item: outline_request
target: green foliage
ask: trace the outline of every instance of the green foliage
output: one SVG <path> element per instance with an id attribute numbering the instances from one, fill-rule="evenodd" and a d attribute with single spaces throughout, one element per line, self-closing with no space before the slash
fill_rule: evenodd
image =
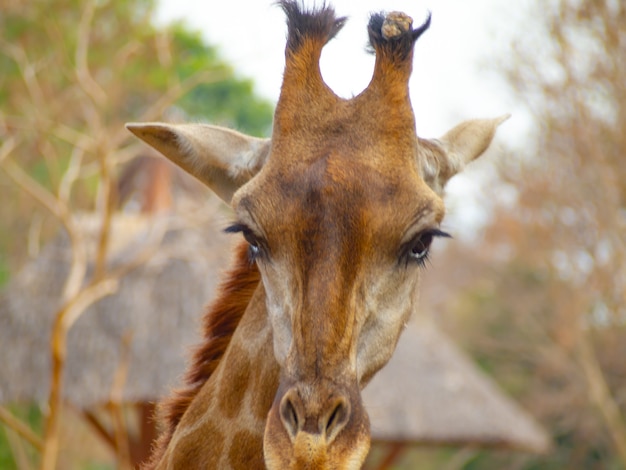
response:
<path id="1" fill-rule="evenodd" d="M 40 408 L 35 405 L 16 405 L 8 408 L 16 417 L 29 426 L 35 432 L 40 434 L 42 430 L 43 418 Z M 0 468 L 4 470 L 13 470 L 18 468 L 13 455 L 6 433 L 11 431 L 7 430 L 4 426 L 0 426 Z M 24 449 L 32 461 L 36 460 L 36 452 L 28 444 L 24 443 Z"/>
<path id="2" fill-rule="evenodd" d="M 204 43 L 199 33 L 177 24 L 157 29 L 151 22 L 154 0 L 98 1 L 90 16 L 89 3 L 72 0 L 37 0 L 29 3 L 13 2 L 1 6 L 0 25 L 0 143 L 10 136 L 18 136 L 20 142 L 14 160 L 43 187 L 55 193 L 76 146 L 75 138 L 84 135 L 96 140 L 132 139 L 123 126 L 125 122 L 141 120 L 145 112 L 172 90 L 181 87 L 186 90 L 172 103 L 192 120 L 226 125 L 254 135 L 263 136 L 271 132 L 272 104 L 256 96 L 251 80 L 238 78 L 230 66 L 221 58 L 216 48 Z M 0 255 L 5 255 L 0 270 L 4 273 L 25 261 L 25 237 L 32 215 L 39 212 L 46 218 L 49 214 L 21 191 L 0 171 L 0 186 L 4 199 L 14 203 L 0 208 Z M 74 189 L 72 202 L 77 209 L 93 210 L 96 183 L 93 176 L 85 175 Z M 183 85 L 201 72 L 207 72 L 209 80 L 187 90 Z M 81 157 L 85 165 L 96 165 L 98 154 L 88 151 Z M 82 61 L 81 48 L 86 46 L 86 60 Z M 84 80 L 85 70 L 90 78 Z M 168 119 L 158 115 L 154 119 Z"/>
<path id="3" fill-rule="evenodd" d="M 6 283 L 9 277 L 9 267 L 7 262 L 5 258 L 4 257 L 0 257 L 0 289 Z"/>
<path id="4" fill-rule="evenodd" d="M 199 34 L 188 31 L 179 24 L 173 24 L 170 30 L 172 37 L 172 50 L 176 63 L 176 71 L 180 80 L 187 79 L 199 70 L 213 70 L 216 76 L 225 75 L 231 78 L 227 80 L 221 80 L 197 86 L 178 101 L 178 105 L 193 119 L 209 120 L 215 123 L 232 127 L 253 135 L 265 135 L 269 134 L 272 116 L 272 107 L 269 102 L 255 98 L 253 82 L 251 80 L 235 78 L 232 68 L 220 60 L 216 49 L 204 44 Z"/>
<path id="5" fill-rule="evenodd" d="M 8 470 L 12 470 L 16 468 L 14 460 L 9 446 L 4 435 L 4 433 L 0 433 L 0 468 Z"/>
<path id="6" fill-rule="evenodd" d="M 85 464 L 85 470 L 113 470 L 115 467 L 112 465 L 105 464 L 103 463 L 94 462 L 90 462 Z"/>

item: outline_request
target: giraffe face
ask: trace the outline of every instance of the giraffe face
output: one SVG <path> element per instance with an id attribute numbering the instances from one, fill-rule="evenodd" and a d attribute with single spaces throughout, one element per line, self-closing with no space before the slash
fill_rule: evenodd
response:
<path id="1" fill-rule="evenodd" d="M 368 152 L 378 152 L 374 144 L 355 149 L 336 149 L 315 158 L 315 163 L 304 162 L 287 175 L 275 172 L 271 164 L 236 194 L 233 203 L 238 217 L 234 229 L 242 231 L 250 246 L 250 259 L 259 266 L 266 295 L 267 308 L 273 329 L 275 357 L 285 373 L 294 377 L 304 375 L 303 369 L 319 370 L 337 366 L 326 374 L 330 376 L 348 373 L 359 383 L 366 381 L 390 356 L 401 328 L 416 304 L 416 288 L 433 238 L 442 234 L 438 228 L 444 213 L 443 202 L 421 179 L 410 157 L 405 168 L 399 168 L 396 160 L 383 167 L 370 165 Z"/>
<path id="2" fill-rule="evenodd" d="M 234 196 L 233 203 L 237 216 L 237 229 L 242 231 L 250 244 L 250 256 L 259 267 L 266 296 L 266 305 L 273 332 L 274 354 L 281 368 L 281 381 L 266 427 L 266 456 L 277 463 L 273 468 L 292 468 L 274 454 L 283 455 L 286 448 L 293 448 L 292 460 L 326 459 L 336 465 L 340 456 L 358 466 L 369 445 L 369 422 L 360 398 L 360 389 L 391 356 L 401 331 L 417 301 L 417 285 L 432 239 L 440 233 L 438 228 L 444 212 L 442 201 L 419 177 L 412 148 L 407 148 L 405 157 L 400 158 L 398 149 L 389 149 L 373 141 L 353 148 L 336 142 L 329 151 L 321 142 L 314 142 L 295 150 L 302 159 L 285 173 L 280 157 L 272 156 L 262 172 Z M 376 157 L 388 152 L 397 154 L 382 164 Z M 313 447 L 319 455 L 314 459 L 308 453 Z M 357 133 L 360 123 L 349 118 Z"/>

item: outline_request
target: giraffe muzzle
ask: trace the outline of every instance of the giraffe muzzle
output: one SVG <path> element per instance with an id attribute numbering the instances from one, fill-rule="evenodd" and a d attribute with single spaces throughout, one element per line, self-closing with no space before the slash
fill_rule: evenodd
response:
<path id="1" fill-rule="evenodd" d="M 349 421 L 351 413 L 351 407 L 349 397 L 343 393 L 333 393 L 320 404 L 319 397 L 303 397 L 298 387 L 291 387 L 280 401 L 279 410 L 280 419 L 292 442 L 296 441 L 300 433 L 304 433 L 318 436 L 325 444 L 330 444 L 346 425 Z"/>
<path id="2" fill-rule="evenodd" d="M 266 430 L 264 451 L 268 468 L 298 469 L 353 468 L 361 468 L 353 464 L 363 460 L 369 449 L 369 420 L 361 401 L 358 386 L 350 387 L 322 379 L 318 379 L 310 383 L 299 382 L 287 387 L 280 388 L 268 417 Z"/>

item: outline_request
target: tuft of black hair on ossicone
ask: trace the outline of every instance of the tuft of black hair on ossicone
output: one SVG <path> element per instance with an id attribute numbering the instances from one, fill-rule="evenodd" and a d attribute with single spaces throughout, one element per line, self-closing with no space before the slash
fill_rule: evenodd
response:
<path id="1" fill-rule="evenodd" d="M 301 2 L 294 0 L 280 0 L 276 3 L 283 9 L 287 17 L 288 32 L 287 47 L 288 50 L 297 50 L 303 43 L 306 38 L 313 38 L 321 40 L 324 44 L 336 36 L 346 22 L 346 17 L 341 17 L 337 18 L 334 8 L 324 3 L 322 6 L 312 9 L 306 9 Z"/>
<path id="2" fill-rule="evenodd" d="M 379 51 L 402 60 L 406 59 L 411 53 L 414 45 L 417 40 L 425 31 L 429 29 L 431 22 L 431 12 L 429 12 L 427 17 L 423 24 L 417 28 L 412 28 L 404 33 L 392 38 L 385 38 L 382 31 L 386 19 L 388 15 L 385 11 L 371 14 L 368 26 L 369 44 L 366 51 L 375 53 Z"/>
<path id="3" fill-rule="evenodd" d="M 426 19 L 422 25 L 418 28 L 412 30 L 412 34 L 413 42 L 416 42 L 423 33 L 429 29 L 431 23 L 432 13 L 429 11 Z"/>

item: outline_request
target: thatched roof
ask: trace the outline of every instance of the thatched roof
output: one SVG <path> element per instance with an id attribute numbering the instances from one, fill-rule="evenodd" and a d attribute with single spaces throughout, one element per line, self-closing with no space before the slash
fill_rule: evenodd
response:
<path id="1" fill-rule="evenodd" d="M 428 444 L 473 444 L 518 449 L 541 453 L 546 451 L 550 444 L 547 434 L 535 421 L 512 400 L 503 394 L 494 382 L 484 374 L 427 318 L 417 318 L 411 321 L 402 335 L 392 359 L 364 390 L 363 399 L 370 416 L 373 436 L 380 441 L 405 442 Z"/>
<path id="2" fill-rule="evenodd" d="M 154 401 L 165 395 L 183 373 L 189 348 L 199 340 L 199 322 L 206 304 L 214 295 L 219 273 L 228 263 L 232 239 L 222 233 L 227 220 L 214 214 L 199 221 L 198 217 L 168 216 L 169 227 L 159 248 L 148 262 L 126 276 L 115 295 L 107 297 L 90 307 L 70 330 L 63 392 L 65 400 L 85 409 L 110 400 L 115 374 L 122 362 L 125 338 L 131 335 L 128 363 L 128 375 L 122 393 L 126 402 Z M 371 417 L 373 438 L 384 441 L 502 445 L 537 451 L 544 450 L 547 445 L 545 433 L 466 358 L 430 323 L 411 323 L 403 335 L 393 358 L 364 391 L 364 398 Z M 51 243 L 11 281 L 0 298 L 0 402 L 41 401 L 47 399 L 50 371 L 49 344 L 52 323 L 68 268 L 71 252 L 66 236 L 60 235 Z M 154 220 L 137 215 L 120 215 L 115 216 L 111 236 L 111 265 L 120 264 L 144 244 Z M 96 225 L 93 218 L 86 217 L 83 224 L 88 237 L 95 238 Z"/>
<path id="3" fill-rule="evenodd" d="M 63 391 L 65 399 L 80 407 L 88 407 L 109 401 L 115 373 L 121 365 L 125 339 L 130 336 L 127 379 L 123 392 L 124 399 L 129 402 L 155 400 L 165 394 L 183 372 L 188 349 L 199 340 L 199 322 L 206 304 L 213 296 L 219 279 L 217 266 L 226 266 L 230 257 L 231 238 L 221 232 L 227 221 L 217 216 L 200 221 L 173 216 L 166 216 L 168 227 L 162 242 L 149 261 L 124 277 L 116 294 L 106 297 L 87 309 L 70 330 Z M 48 396 L 50 370 L 49 344 L 53 319 L 69 268 L 71 252 L 67 236 L 62 234 L 42 250 L 39 256 L 10 281 L 0 298 L 0 355 L 3 359 L 0 369 L 0 402 L 44 401 Z M 145 216 L 119 214 L 114 217 L 111 235 L 111 265 L 120 265 L 144 247 L 150 231 L 156 221 Z M 97 225 L 93 217 L 84 217 L 81 224 L 93 250 Z"/>

